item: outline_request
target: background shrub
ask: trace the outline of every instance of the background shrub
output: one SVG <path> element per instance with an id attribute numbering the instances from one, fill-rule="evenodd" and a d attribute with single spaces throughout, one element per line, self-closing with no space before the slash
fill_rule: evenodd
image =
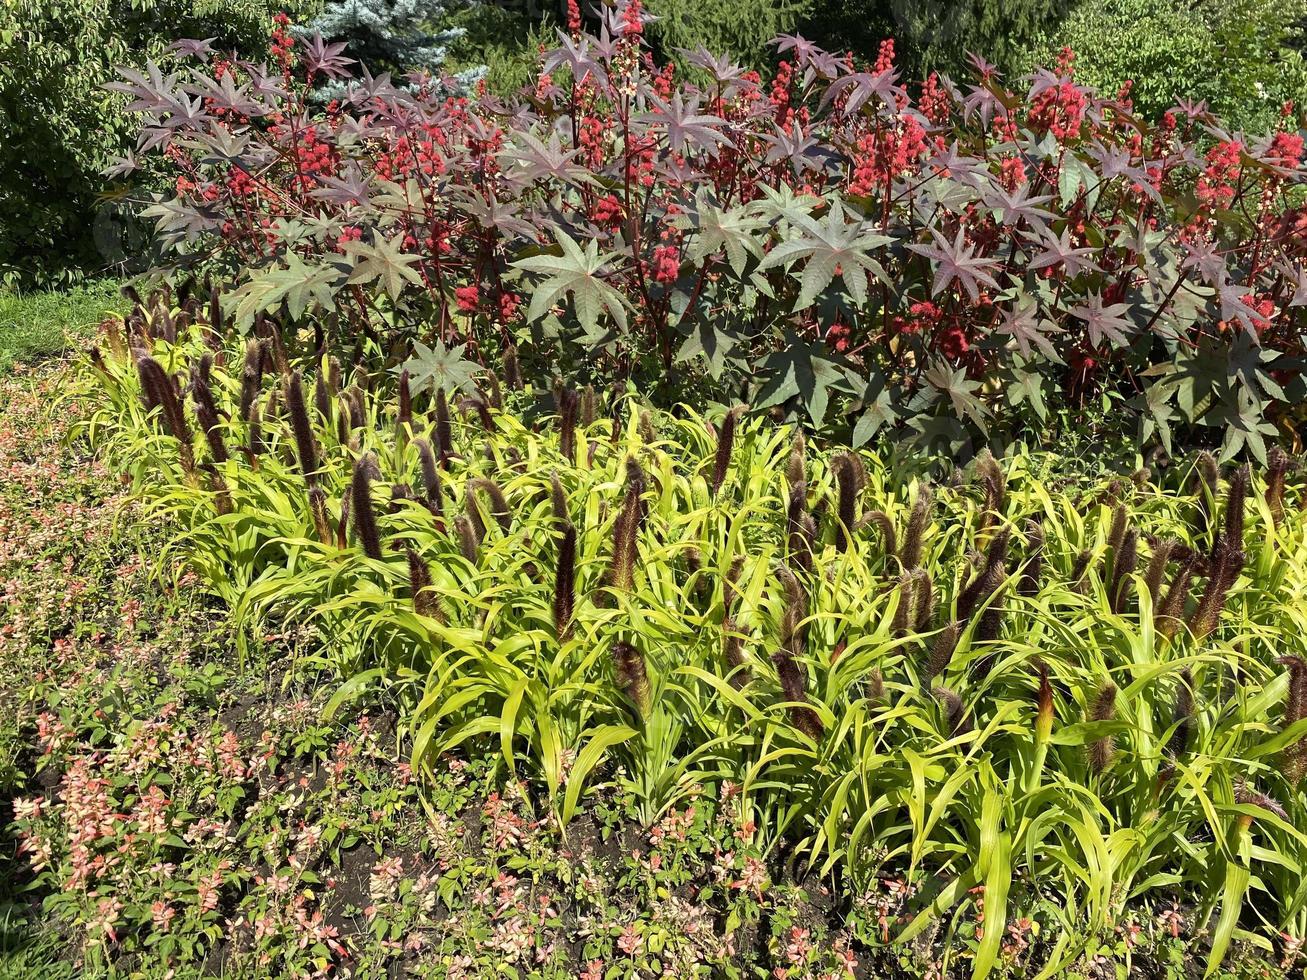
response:
<path id="1" fill-rule="evenodd" d="M 1170 0 L 1084 0 L 1073 8 L 1064 22 L 1055 24 L 1043 44 L 1031 45 L 1034 58 L 1051 58 L 1059 46 L 1068 45 L 1076 51 L 1078 71 L 1085 83 L 1113 92 L 1129 78 L 1136 109 L 1155 119 L 1182 99 L 1203 100 L 1234 127 L 1261 130 L 1273 125 L 1286 100 L 1302 105 L 1307 95 L 1307 73 L 1302 54 L 1307 5 L 1300 0 L 1237 0 L 1230 2 L 1175 3 Z"/>
<path id="2" fill-rule="evenodd" d="M 111 158 L 132 147 L 135 126 L 124 110 L 125 100 L 102 89 L 117 65 L 143 65 L 148 58 L 161 59 L 172 42 L 181 37 L 214 38 L 214 47 L 254 58 L 264 53 L 273 12 L 284 9 L 294 13 L 312 7 L 314 0 L 271 3 L 263 0 L 16 0 L 0 7 L 0 279 L 32 285 L 65 282 L 127 262 L 136 243 L 124 238 L 123 215 L 102 206 L 114 189 L 106 187 L 102 171 Z"/>

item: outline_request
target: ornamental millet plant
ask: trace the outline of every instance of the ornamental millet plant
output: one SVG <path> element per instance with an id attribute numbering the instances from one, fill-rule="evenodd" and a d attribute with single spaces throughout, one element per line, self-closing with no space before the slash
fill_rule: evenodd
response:
<path id="1" fill-rule="evenodd" d="M 1007 80 L 980 58 L 967 85 L 934 74 L 919 86 L 900 76 L 889 41 L 872 65 L 823 51 L 798 35 L 775 39 L 779 68 L 770 79 L 701 50 L 678 67 L 656 65 L 643 42 L 644 12 L 635 0 L 603 10 L 597 37 L 572 26 L 543 56 L 534 82 L 515 96 L 450 96 L 435 78 L 409 90 L 363 76 L 340 102 L 322 108 L 309 97 L 316 82 L 352 71 L 346 53 L 317 39 L 279 48 L 275 67 L 233 62 L 206 42 L 179 42 L 171 60 L 113 83 L 143 118 L 139 152 L 111 169 L 117 179 L 142 166 L 171 175 L 174 189 L 145 209 L 184 267 L 202 266 L 231 282 L 221 301 L 224 319 L 243 331 L 268 314 L 284 329 L 311 327 L 318 348 L 400 340 L 503 366 L 511 388 L 523 369 L 583 367 L 595 381 L 635 379 L 670 397 L 677 374 L 746 398 L 756 411 L 780 407 L 865 441 L 887 425 L 920 442 L 959 445 L 970 435 L 1049 416 L 1051 402 L 1077 411 L 1107 395 L 1138 419 L 1143 436 L 1168 440 L 1177 425 L 1212 428 L 1229 456 L 1246 446 L 1264 456 L 1266 428 L 1301 396 L 1307 293 L 1303 144 L 1295 108 L 1286 106 L 1281 129 L 1259 136 L 1227 131 L 1201 104 L 1182 104 L 1156 121 L 1135 117 L 1128 90 L 1101 96 L 1076 83 L 1072 54 L 1024 79 Z M 406 366 L 415 380 L 441 364 L 419 351 Z"/>

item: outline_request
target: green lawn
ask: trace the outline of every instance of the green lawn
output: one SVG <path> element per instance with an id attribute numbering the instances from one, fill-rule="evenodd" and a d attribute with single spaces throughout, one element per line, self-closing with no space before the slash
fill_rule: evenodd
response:
<path id="1" fill-rule="evenodd" d="M 69 334 L 86 334 L 109 311 L 124 311 L 128 304 L 118 291 L 118 284 L 113 281 L 102 281 L 68 291 L 19 294 L 0 292 L 0 373 L 8 373 L 15 363 L 31 362 L 62 351 L 67 346 Z"/>

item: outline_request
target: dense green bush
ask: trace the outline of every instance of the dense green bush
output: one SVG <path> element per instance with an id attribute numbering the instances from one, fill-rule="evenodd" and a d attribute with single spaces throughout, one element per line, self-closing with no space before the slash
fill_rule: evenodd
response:
<path id="1" fill-rule="evenodd" d="M 124 110 L 127 101 L 102 89 L 117 65 L 142 65 L 147 58 L 162 58 L 171 42 L 183 37 L 214 38 L 214 46 L 256 56 L 265 50 L 272 13 L 280 9 L 305 10 L 317 0 L 84 0 L 16 0 L 0 6 L 0 280 L 45 283 L 67 281 L 126 262 L 137 245 L 123 236 L 130 230 L 111 204 L 115 187 L 106 185 L 102 171 L 112 158 L 135 147 L 136 128 Z"/>
<path id="2" fill-rule="evenodd" d="M 1256 130 L 1273 124 L 1286 100 L 1302 105 L 1307 98 L 1307 69 L 1302 56 L 1307 5 L 1303 0 L 1199 0 L 1193 3 L 1177 3 L 1172 0 L 1081 0 L 1069 17 L 1040 44 L 1034 45 L 1024 63 L 1028 66 L 1052 55 L 1060 45 L 1075 49 L 1079 74 L 1087 83 L 1115 92 L 1127 79 L 1133 80 L 1132 96 L 1139 112 L 1154 120 L 1182 99 L 1206 101 L 1211 109 L 1237 127 Z"/>
<path id="3" fill-rule="evenodd" d="M 737 796 L 765 847 L 858 893 L 889 878 L 908 888 L 875 946 L 949 929 L 975 889 L 984 888 L 983 930 L 966 923 L 966 972 L 1057 975 L 1093 954 L 1132 909 L 1179 909 L 1213 972 L 1238 931 L 1292 953 L 1307 924 L 1300 870 L 1307 857 L 1301 777 L 1307 765 L 1307 549 L 1303 483 L 1278 453 L 1262 477 L 1237 468 L 1223 482 L 1215 460 L 1078 487 L 1041 482 L 1023 451 L 932 487 L 903 460 L 807 447 L 794 430 L 726 411 L 641 412 L 638 402 L 563 389 L 541 415 L 542 394 L 482 377 L 463 399 L 410 392 L 407 378 L 290 372 L 275 341 L 224 344 L 158 306 L 140 310 L 93 361 L 100 407 L 87 430 L 132 475 L 147 506 L 181 525 L 161 564 L 192 568 L 260 633 L 288 620 L 324 638 L 314 663 L 331 665 L 344 681 L 331 707 L 376 691 L 402 708 L 415 771 L 428 774 L 445 754 L 499 752 L 502 769 L 530 782 L 545 812 L 566 828 L 601 783 L 632 793 L 642 829 L 701 792 Z M 1029 917 L 1040 917 L 1046 933 L 1028 950 Z"/>

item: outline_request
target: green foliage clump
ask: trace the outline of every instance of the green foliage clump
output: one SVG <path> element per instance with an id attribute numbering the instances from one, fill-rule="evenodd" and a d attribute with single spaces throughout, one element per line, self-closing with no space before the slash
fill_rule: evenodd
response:
<path id="1" fill-rule="evenodd" d="M 860 0 L 814 0 L 811 14 L 802 25 L 803 33 L 832 51 L 852 50 L 862 62 L 874 60 L 880 41 L 891 37 L 908 71 L 918 75 L 933 70 L 959 75 L 966 70 L 968 54 L 978 54 L 1005 71 L 1021 63 L 1027 51 L 1040 36 L 1056 28 L 1066 15 L 1070 0 L 924 0 L 878 0 L 869 4 Z"/>
<path id="2" fill-rule="evenodd" d="M 28 284 L 67 282 L 126 259 L 121 240 L 122 228 L 112 209 L 113 186 L 106 187 L 102 171 L 112 158 L 134 148 L 137 128 L 125 112 L 126 99 L 102 90 L 118 65 L 142 66 L 147 58 L 160 58 L 178 37 L 211 38 L 216 49 L 235 49 L 247 58 L 263 51 L 273 12 L 283 9 L 302 11 L 316 0 L 290 0 L 275 5 L 267 0 L 15 0 L 0 7 L 0 279 Z"/>
<path id="3" fill-rule="evenodd" d="M 432 779 L 448 752 L 497 752 L 504 771 L 536 788 L 553 822 L 567 828 L 607 786 L 631 795 L 639 834 L 701 795 L 736 798 L 764 848 L 824 876 L 839 870 L 854 893 L 891 879 L 911 886 L 876 941 L 900 943 L 950 930 L 983 887 L 984 929 L 966 923 L 971 977 L 989 977 L 1014 955 L 1003 926 L 1041 910 L 1052 935 L 1038 968 L 1060 976 L 1128 919 L 1131 902 L 1176 903 L 1210 941 L 1199 955 L 1215 973 L 1238 934 L 1301 935 L 1300 872 L 1307 853 L 1300 781 L 1307 767 L 1307 531 L 1302 480 L 1281 452 L 1257 475 L 1201 455 L 1194 466 L 1061 487 L 1033 476 L 1038 461 L 1019 451 L 932 485 L 909 458 L 825 451 L 786 428 L 732 410 L 656 412 L 559 383 L 553 393 L 519 389 L 516 377 L 446 378 L 444 388 L 327 364 L 305 379 L 273 332 L 240 348 L 178 323 L 158 307 L 139 309 L 92 362 L 101 407 L 90 424 L 111 459 L 132 471 L 145 504 L 181 522 L 174 550 L 254 626 L 285 618 L 328 639 L 320 655 L 344 680 L 327 712 L 378 689 L 403 707 L 414 771 Z"/>
<path id="4" fill-rule="evenodd" d="M 1031 49 L 1025 67 L 1039 63 L 1065 44 L 1077 53 L 1077 73 L 1083 82 L 1104 91 L 1116 91 L 1127 79 L 1133 82 L 1131 94 L 1138 111 L 1147 118 L 1157 118 L 1181 99 L 1201 100 L 1233 126 L 1253 131 L 1273 126 L 1285 101 L 1302 104 L 1307 95 L 1307 69 L 1302 54 L 1307 4 L 1300 0 L 1200 0 L 1194 3 L 1175 3 L 1170 0 L 1082 0 L 1066 20 Z"/>

